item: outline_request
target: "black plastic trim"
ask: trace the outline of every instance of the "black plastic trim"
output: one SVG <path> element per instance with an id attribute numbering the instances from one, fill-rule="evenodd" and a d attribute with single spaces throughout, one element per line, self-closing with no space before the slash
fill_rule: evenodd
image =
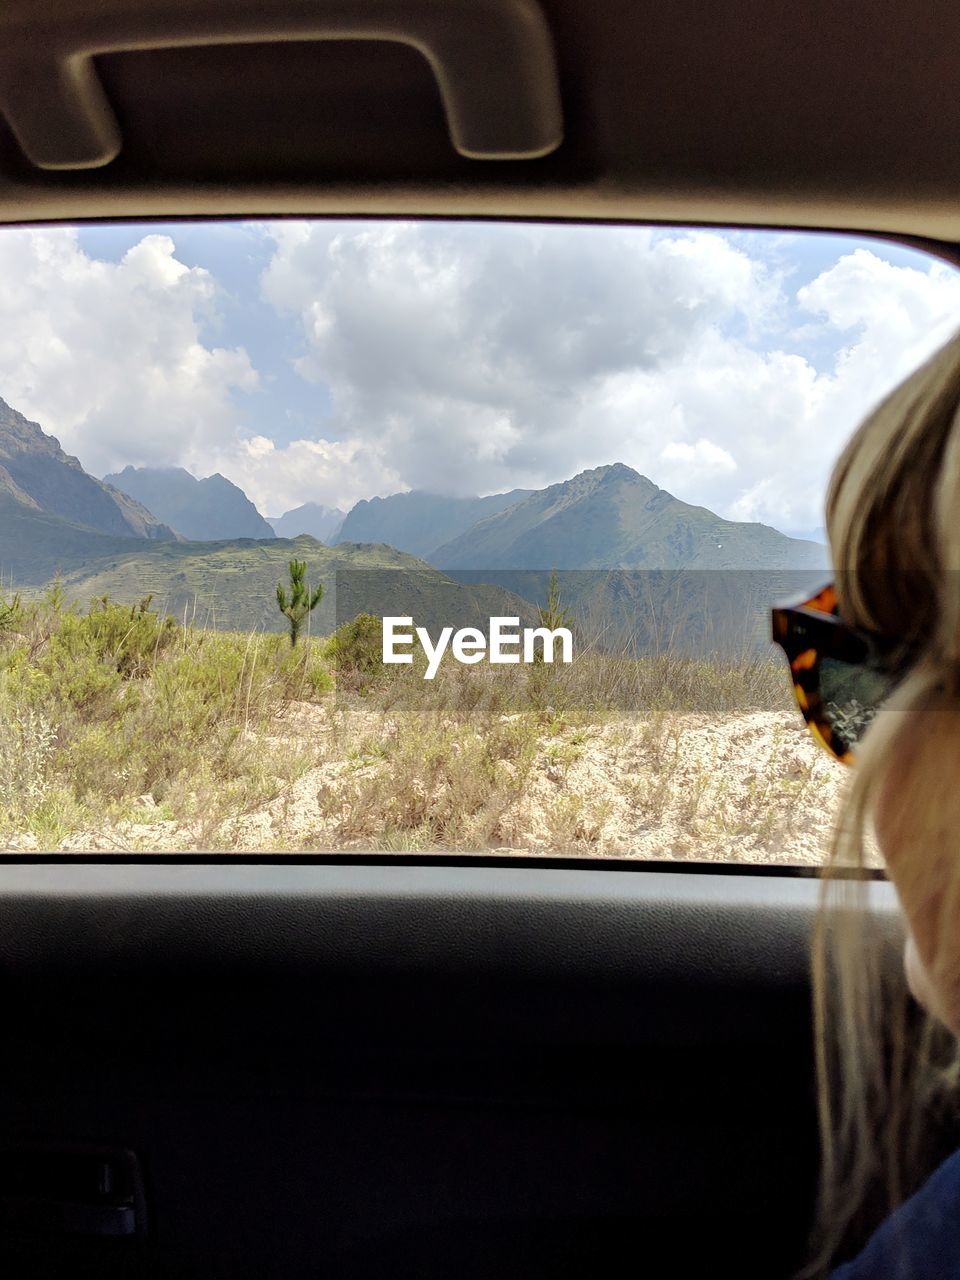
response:
<path id="1" fill-rule="evenodd" d="M 383 852 L 275 853 L 267 852 L 187 853 L 131 852 L 121 851 L 116 853 L 50 852 L 0 853 L 0 869 L 5 865 L 165 865 L 330 866 L 515 867 L 535 869 L 610 871 L 638 873 L 703 874 L 714 876 L 733 876 L 820 879 L 824 877 L 824 868 L 809 865 L 761 864 L 709 861 L 599 857 L 471 854 L 388 854 Z M 831 878 L 887 880 L 884 869 L 847 867 L 830 871 Z"/>
<path id="2" fill-rule="evenodd" d="M 665 979 L 711 985 L 807 983 L 809 943 L 821 887 L 809 878 L 640 871 L 634 875 L 609 875 L 604 868 L 377 864 L 278 865 L 125 863 L 82 865 L 61 863 L 0 867 L 0 979 L 49 973 L 269 975 L 280 972 L 499 976 L 520 974 L 551 980 Z M 899 929 L 895 893 L 888 883 L 867 883 L 862 888 L 883 934 Z"/>

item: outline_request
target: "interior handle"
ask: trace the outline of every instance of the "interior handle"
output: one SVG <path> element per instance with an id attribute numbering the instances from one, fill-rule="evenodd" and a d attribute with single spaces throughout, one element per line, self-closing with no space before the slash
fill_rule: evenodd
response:
<path id="1" fill-rule="evenodd" d="M 0 1232 L 43 1236 L 68 1235 L 95 1237 L 141 1237 L 146 1228 L 143 1184 L 137 1157 L 129 1150 L 71 1145 L 53 1147 L 42 1144 L 16 1146 L 0 1150 Z"/>
<path id="2" fill-rule="evenodd" d="M 562 138 L 562 113 L 552 38 L 537 0 L 97 0 L 61 0 L 47 12 L 33 0 L 15 0 L 0 7 L 0 107 L 26 156 L 39 168 L 52 170 L 96 168 L 108 164 L 122 149 L 121 131 L 92 61 L 104 53 L 213 44 L 327 40 L 388 40 L 411 45 L 427 59 L 437 80 L 453 145 L 466 158 L 503 160 L 536 158 L 555 150 Z"/>

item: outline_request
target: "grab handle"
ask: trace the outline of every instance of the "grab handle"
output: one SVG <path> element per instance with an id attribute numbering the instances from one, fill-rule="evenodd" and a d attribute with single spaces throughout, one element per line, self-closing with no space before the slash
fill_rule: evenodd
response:
<path id="1" fill-rule="evenodd" d="M 460 154 L 469 158 L 503 160 L 536 158 L 555 150 L 562 138 L 562 114 L 552 38 L 536 0 L 98 0 L 63 0 L 54 7 L 55 22 L 32 0 L 15 0 L 0 7 L 0 107 L 26 156 L 37 167 L 51 170 L 96 168 L 108 164 L 122 149 L 122 133 L 92 61 L 98 54 L 170 47 L 324 40 L 371 40 L 400 42 L 418 50 L 428 61 L 438 84 L 453 145 Z"/>

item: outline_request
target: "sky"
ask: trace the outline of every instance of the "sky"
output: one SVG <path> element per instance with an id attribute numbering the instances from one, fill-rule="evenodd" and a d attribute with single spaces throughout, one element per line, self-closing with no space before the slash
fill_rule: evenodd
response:
<path id="1" fill-rule="evenodd" d="M 795 233 L 436 222 L 290 221 L 0 230 L 0 396 L 52 434 L 97 477 L 129 465 L 183 466 L 200 477 L 219 471 L 244 489 L 264 514 L 274 516 L 310 500 L 347 510 L 356 500 L 415 488 L 465 496 L 556 483 L 592 466 L 625 462 L 680 498 L 736 520 L 758 520 L 792 532 L 820 529 L 824 490 L 834 458 L 865 412 L 960 326 L 960 273 L 947 264 L 882 240 Z"/>

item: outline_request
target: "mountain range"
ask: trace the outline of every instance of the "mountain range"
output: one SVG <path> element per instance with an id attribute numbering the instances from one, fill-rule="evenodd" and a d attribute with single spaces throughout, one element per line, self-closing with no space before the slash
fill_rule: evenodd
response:
<path id="1" fill-rule="evenodd" d="M 699 570 L 704 569 L 818 569 L 826 563 L 823 546 L 791 538 L 764 524 L 727 521 L 705 508 L 686 504 L 627 466 L 618 463 L 585 471 L 569 480 L 535 492 L 497 514 L 491 515 L 432 552 L 430 561 L 443 569 L 512 570 L 589 569 Z"/>
<path id="2" fill-rule="evenodd" d="M 769 644 L 769 603 L 820 583 L 828 565 L 828 552 L 822 544 L 791 538 L 764 524 L 727 521 L 705 508 L 684 503 L 631 468 L 618 463 L 585 471 L 569 480 L 534 493 L 434 551 L 429 560 L 462 583 L 490 582 L 541 606 L 546 600 L 551 572 L 555 570 L 562 603 L 576 621 L 584 641 L 605 649 L 641 651 L 662 648 L 702 655 L 737 655 Z"/>
<path id="3" fill-rule="evenodd" d="M 316 502 L 308 502 L 277 517 L 267 517 L 268 522 L 279 537 L 292 538 L 304 534 L 309 535 L 324 543 L 334 543 L 345 517 L 345 512 L 338 508 L 332 508 Z"/>
<path id="4" fill-rule="evenodd" d="M 238 538 L 273 538 L 274 530 L 242 490 L 219 473 L 200 480 L 182 467 L 127 467 L 122 472 L 104 476 L 104 482 L 140 503 L 186 539 L 198 541 Z"/>
<path id="5" fill-rule="evenodd" d="M 432 562 L 437 548 L 464 533 L 480 521 L 497 515 L 531 495 L 533 491 L 517 489 L 512 491 L 478 498 L 456 498 L 417 490 L 357 502 L 344 519 L 336 537 L 339 542 L 375 542 L 387 544 Z"/>
<path id="6" fill-rule="evenodd" d="M 291 558 L 306 559 L 310 581 L 324 583 L 324 596 L 312 623 L 323 634 L 359 612 L 410 614 L 429 627 L 482 625 L 491 614 L 520 615 L 527 623 L 535 620 L 536 608 L 494 585 L 459 583 L 412 556 L 383 545 L 326 547 L 312 537 L 278 538 L 241 491 L 219 475 L 202 482 L 181 469 L 127 469 L 113 478 L 150 496 L 186 531 L 195 532 L 206 508 L 209 525 L 226 519 L 231 529 L 248 526 L 261 537 L 189 541 L 112 482 L 96 480 L 42 428 L 0 400 L 0 584 L 37 590 L 58 576 L 66 599 L 84 603 L 105 593 L 120 601 L 134 601 L 152 592 L 161 609 L 214 627 L 282 631 L 288 625 L 276 606 L 275 592 Z"/>
<path id="7" fill-rule="evenodd" d="M 764 524 L 727 521 L 704 508 L 685 503 L 622 463 L 595 468 L 541 490 L 515 490 L 482 498 L 453 498 L 416 491 L 358 502 L 347 514 L 309 502 L 268 524 L 240 488 L 218 474 L 200 481 L 181 468 L 128 468 L 100 482 L 37 425 L 0 400 L 0 583 L 36 590 L 60 574 L 69 597 L 82 601 L 107 593 L 126 601 L 150 592 L 172 612 L 195 611 L 215 626 L 280 628 L 282 621 L 271 600 L 291 556 L 303 557 L 329 588 L 315 625 L 334 626 L 346 607 L 407 614 L 448 626 L 490 612 L 531 618 L 545 599 L 550 571 L 558 570 L 564 603 L 585 629 L 588 620 L 601 644 L 628 642 L 645 650 L 665 643 L 720 648 L 766 641 L 766 607 L 771 599 L 804 586 L 827 569 L 828 550 L 820 543 L 790 537 Z M 326 537 L 289 532 L 306 525 Z"/>

